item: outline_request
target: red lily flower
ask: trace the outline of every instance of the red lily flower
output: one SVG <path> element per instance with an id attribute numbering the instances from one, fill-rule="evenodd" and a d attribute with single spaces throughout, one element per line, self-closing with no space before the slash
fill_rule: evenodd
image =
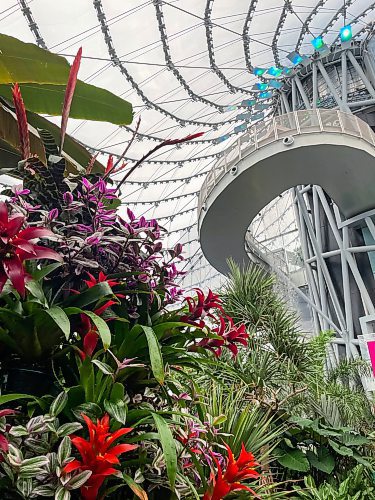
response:
<path id="1" fill-rule="evenodd" d="M 71 441 L 77 449 L 81 456 L 81 461 L 75 459 L 67 464 L 63 469 L 65 473 L 69 473 L 79 469 L 92 471 L 92 475 L 80 489 L 83 500 L 96 500 L 98 497 L 98 492 L 107 476 L 116 475 L 119 471 L 112 466 L 120 464 L 118 456 L 126 452 L 136 449 L 138 445 L 125 444 L 113 445 L 118 438 L 130 432 L 133 428 L 123 428 L 118 430 L 113 433 L 109 432 L 109 417 L 107 413 L 102 419 L 98 419 L 95 425 L 90 418 L 82 414 L 89 431 L 89 441 L 77 436 L 71 437 Z"/>
<path id="2" fill-rule="evenodd" d="M 222 470 L 219 463 L 217 462 L 217 475 L 211 474 L 211 486 L 209 490 L 205 492 L 204 497 L 203 495 L 203 500 L 220 500 L 224 498 L 231 490 L 229 483 L 226 482 L 223 477 Z"/>
<path id="3" fill-rule="evenodd" d="M 111 154 L 108 158 L 104 176 L 103 178 L 107 177 L 111 174 L 116 174 L 123 170 L 127 164 L 126 162 L 122 162 L 121 166 L 117 166 L 120 160 L 118 160 L 114 165 L 114 160 L 112 155 Z"/>
<path id="4" fill-rule="evenodd" d="M 28 125 L 26 111 L 18 83 L 15 83 L 12 89 L 12 93 L 13 101 L 17 118 L 18 134 L 19 134 L 21 155 L 22 159 L 28 159 L 30 156 L 30 142 Z"/>
<path id="5" fill-rule="evenodd" d="M 247 490 L 257 497 L 256 493 L 249 487 L 239 482 L 251 478 L 258 478 L 260 474 L 254 469 L 259 465 L 255 460 L 254 456 L 251 452 L 247 452 L 243 444 L 239 457 L 235 461 L 232 451 L 228 445 L 226 445 L 228 453 L 226 471 L 223 473 L 220 465 L 214 456 L 213 458 L 217 467 L 217 475 L 211 474 L 211 484 L 209 489 L 204 495 L 203 500 L 221 500 L 232 491 L 239 490 Z"/>
<path id="6" fill-rule="evenodd" d="M 113 156 L 111 155 L 109 155 L 107 162 L 107 163 L 105 171 L 105 175 L 109 173 L 113 168 L 114 163 Z"/>
<path id="7" fill-rule="evenodd" d="M 21 296 L 25 296 L 25 283 L 27 276 L 23 264 L 24 260 L 47 259 L 63 262 L 62 256 L 53 250 L 42 246 L 36 245 L 34 241 L 44 237 L 49 237 L 54 235 L 51 231 L 43 227 L 31 227 L 21 230 L 27 218 L 20 214 L 9 216 L 7 206 L 4 202 L 0 202 L 0 293 L 9 277 L 15 289 L 19 292 Z"/>

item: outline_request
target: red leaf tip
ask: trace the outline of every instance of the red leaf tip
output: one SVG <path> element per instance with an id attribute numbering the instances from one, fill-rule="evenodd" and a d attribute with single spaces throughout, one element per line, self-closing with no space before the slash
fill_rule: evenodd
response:
<path id="1" fill-rule="evenodd" d="M 18 83 L 15 83 L 12 88 L 12 93 L 13 101 L 17 118 L 18 132 L 19 133 L 20 147 L 22 159 L 26 159 L 30 157 L 30 142 L 26 111 L 20 89 Z"/>

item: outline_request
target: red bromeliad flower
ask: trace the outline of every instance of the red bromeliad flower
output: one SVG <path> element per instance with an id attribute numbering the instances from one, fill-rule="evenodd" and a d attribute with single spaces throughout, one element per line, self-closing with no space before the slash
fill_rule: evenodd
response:
<path id="1" fill-rule="evenodd" d="M 228 445 L 226 445 L 228 456 L 225 473 L 224 474 L 218 461 L 214 458 L 217 468 L 217 475 L 211 474 L 211 485 L 209 489 L 204 495 L 203 500 L 221 500 L 232 491 L 239 490 L 247 490 L 257 497 L 256 493 L 248 486 L 240 483 L 246 479 L 256 479 L 261 475 L 254 469 L 259 465 L 255 460 L 254 456 L 251 452 L 247 452 L 242 442 L 242 446 L 240 454 L 237 460 L 235 460 L 232 451 Z"/>
<path id="2" fill-rule="evenodd" d="M 2 452 L 7 453 L 9 448 L 9 442 L 7 438 L 4 433 L 0 433 L 0 452 Z M 7 416 L 14 415 L 18 413 L 18 411 L 11 409 L 4 409 L 0 410 L 0 419 Z M 6 428 L 5 422 L 5 418 L 2 424 L 4 424 L 4 428 Z M 4 460 L 2 458 L 0 455 L 0 462 Z"/>
<path id="3" fill-rule="evenodd" d="M 71 441 L 77 449 L 81 456 L 81 461 L 74 460 L 66 465 L 63 469 L 65 473 L 70 473 L 79 469 L 83 471 L 88 470 L 92 471 L 92 475 L 80 489 L 83 500 L 96 500 L 98 497 L 98 492 L 106 477 L 117 474 L 119 471 L 112 466 L 120 464 L 118 456 L 126 452 L 136 449 L 138 445 L 125 444 L 113 445 L 116 440 L 122 436 L 130 432 L 133 428 L 123 428 L 118 430 L 113 433 L 109 432 L 109 417 L 107 413 L 102 419 L 98 419 L 95 425 L 90 418 L 82 414 L 89 431 L 89 441 L 77 436 L 71 437 Z"/>
<path id="4" fill-rule="evenodd" d="M 36 245 L 34 242 L 40 238 L 55 236 L 52 232 L 46 228 L 42 227 L 28 227 L 22 230 L 20 229 L 25 223 L 26 217 L 20 214 L 9 216 L 7 204 L 0 202 L 0 293 L 3 288 L 8 278 L 21 296 L 25 296 L 25 283 L 27 275 L 23 265 L 24 261 L 28 260 L 43 259 L 49 259 L 63 262 L 62 256 L 53 250 L 42 246 Z"/>
<path id="5" fill-rule="evenodd" d="M 100 271 L 97 279 L 87 271 L 87 274 L 90 279 L 84 281 L 89 288 L 91 288 L 99 283 L 107 282 L 110 287 L 112 287 L 119 284 L 117 280 L 113 279 L 108 279 L 107 275 Z M 101 306 L 94 310 L 95 314 L 100 315 L 108 308 L 113 305 L 117 304 L 119 303 L 110 299 Z M 126 297 L 122 294 L 113 292 L 115 296 L 120 299 Z"/>
<path id="6" fill-rule="evenodd" d="M 228 462 L 226 471 L 224 477 L 228 482 L 232 483 L 241 481 L 246 479 L 253 478 L 258 478 L 260 474 L 254 469 L 259 465 L 256 461 L 253 453 L 247 451 L 243 443 L 242 443 L 240 455 L 236 461 L 234 458 L 233 452 L 227 444 L 225 445 L 227 449 L 228 455 Z"/>
<path id="7" fill-rule="evenodd" d="M 82 361 L 84 361 L 88 355 L 90 358 L 96 348 L 99 338 L 99 336 L 96 330 L 92 329 L 85 334 L 83 338 L 83 350 L 77 348 L 78 353 Z"/>
<path id="8" fill-rule="evenodd" d="M 213 309 L 217 309 L 223 312 L 222 303 L 218 295 L 209 290 L 206 298 L 203 292 L 200 288 L 196 288 L 197 298 L 190 297 L 186 297 L 185 300 L 188 304 L 189 313 L 181 316 L 180 321 L 188 323 L 201 328 L 205 326 L 203 319 L 207 316 L 215 319 L 213 315 L 209 311 Z"/>
<path id="9" fill-rule="evenodd" d="M 84 281 L 89 288 L 91 288 L 99 283 L 106 282 L 107 282 L 110 287 L 114 286 L 118 284 L 118 281 L 109 279 L 107 277 L 102 271 L 100 271 L 97 279 L 91 273 L 87 272 L 87 276 L 88 275 L 90 279 L 88 280 L 84 280 Z"/>
<path id="10" fill-rule="evenodd" d="M 242 324 L 238 326 L 235 325 L 233 320 L 231 317 L 227 317 L 228 321 L 228 326 L 229 326 L 228 330 L 223 333 L 223 338 L 226 342 L 226 346 L 232 353 L 235 358 L 238 353 L 238 348 L 236 344 L 237 343 L 241 344 L 246 347 L 248 343 L 249 334 L 246 331 L 246 325 Z"/>
<path id="11" fill-rule="evenodd" d="M 246 347 L 248 342 L 249 335 L 246 331 L 245 325 L 243 324 L 236 326 L 232 318 L 228 316 L 225 317 L 221 316 L 218 319 L 219 323 L 217 327 L 213 328 L 211 331 L 221 338 L 214 338 L 206 337 L 201 340 L 197 345 L 211 350 L 216 356 L 220 356 L 222 351 L 222 347 L 227 347 L 232 353 L 235 358 L 238 353 L 237 343 L 241 344 Z"/>

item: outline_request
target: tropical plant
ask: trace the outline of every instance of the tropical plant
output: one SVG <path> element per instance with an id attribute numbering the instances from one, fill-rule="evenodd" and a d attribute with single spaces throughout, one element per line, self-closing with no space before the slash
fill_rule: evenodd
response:
<path id="1" fill-rule="evenodd" d="M 0 487 L 2 494 L 2 498 L 14 498 L 14 497 L 27 499 L 31 498 L 48 497 L 63 498 L 69 500 L 70 492 L 81 487 L 91 476 L 91 472 L 83 471 L 73 474 L 63 474 L 63 466 L 72 461 L 70 440 L 67 436 L 71 433 L 79 431 L 82 427 L 79 422 L 71 422 L 60 425 L 58 416 L 63 410 L 67 400 L 64 391 L 50 404 L 50 414 L 36 416 L 29 418 L 14 410 L 7 410 L 9 415 L 12 411 L 13 419 L 12 425 L 3 426 L 3 431 L 6 436 L 6 447 L 2 448 L 2 460 L 0 464 Z"/>
<path id="2" fill-rule="evenodd" d="M 302 498 L 308 500 L 367 500 L 375 496 L 375 489 L 372 476 L 364 466 L 358 465 L 346 475 L 346 477 L 339 481 L 328 481 L 318 486 L 311 476 L 305 477 L 305 490 L 300 487 L 295 487 L 297 494 L 297 498 Z"/>
<path id="3" fill-rule="evenodd" d="M 226 448 L 219 428 L 212 421 L 206 421 L 202 403 L 191 380 L 228 351 L 234 359 L 248 343 L 249 335 L 244 325 L 236 323 L 226 313 L 218 296 L 210 291 L 206 294 L 199 290 L 183 299 L 182 292 L 174 281 L 183 274 L 177 269 L 182 257 L 182 244 L 164 249 L 162 238 L 164 231 L 156 221 L 137 217 L 129 210 L 124 214 L 119 213 L 119 189 L 130 174 L 143 160 L 158 149 L 193 139 L 201 134 L 161 142 L 125 172 L 121 159 L 116 164 L 110 156 L 103 174 L 93 173 L 94 160 L 71 174 L 63 155 L 67 118 L 72 104 L 80 57 L 79 53 L 71 68 L 62 111 L 61 134 L 57 145 L 47 132 L 40 132 L 45 148 L 45 161 L 33 155 L 23 98 L 17 84 L 12 91 L 18 126 L 22 158 L 17 171 L 24 184 L 4 193 L 8 198 L 1 204 L 2 244 L 7 247 L 0 255 L 0 269 L 4 269 L 0 297 L 2 390 L 10 392 L 11 371 L 16 370 L 20 391 L 0 401 L 13 405 L 2 416 L 15 419 L 15 426 L 3 426 L 1 457 L 5 479 L 0 485 L 1 493 L 29 498 L 43 495 L 65 500 L 78 495 L 87 500 L 103 497 L 122 498 L 131 491 L 139 498 L 211 497 L 217 499 L 239 489 L 248 490 L 258 481 L 257 462 L 249 448 L 242 448 L 236 461 L 230 448 Z M 48 236 L 48 244 L 35 245 L 35 238 Z M 35 380 L 36 373 L 50 383 L 46 386 Z M 10 262 L 16 262 L 17 275 L 11 272 Z M 88 432 L 80 429 L 80 421 L 86 424 Z M 49 263 L 51 256 L 59 262 Z M 61 426 L 67 433 L 60 436 Z M 72 443 L 80 456 L 70 448 Z"/>
<path id="4" fill-rule="evenodd" d="M 229 261 L 231 273 L 220 295 L 226 312 L 237 322 L 242 322 L 253 335 L 249 343 L 249 349 L 243 350 L 237 359 L 233 372 L 232 382 L 237 379 L 242 381 L 252 392 L 253 398 L 259 401 L 262 405 L 275 411 L 280 407 L 285 408 L 292 403 L 294 397 L 306 390 L 306 376 L 315 370 L 311 361 L 309 345 L 301 334 L 298 325 L 298 319 L 295 313 L 290 311 L 290 307 L 281 299 L 275 288 L 276 282 L 276 277 L 267 273 L 257 266 L 250 264 L 243 270 L 233 261 Z"/>
<path id="5" fill-rule="evenodd" d="M 253 332 L 246 350 L 241 351 L 233 363 L 228 357 L 226 361 L 229 367 L 221 379 L 226 400 L 231 401 L 230 393 L 233 387 L 248 401 L 256 404 L 263 413 L 269 412 L 276 422 L 286 425 L 272 455 L 277 457 L 277 463 L 273 463 L 272 469 L 276 478 L 282 480 L 300 480 L 309 472 L 320 485 L 331 476 L 337 478 L 342 471 L 348 471 L 359 462 L 370 469 L 373 455 L 373 441 L 369 433 L 373 430 L 374 418 L 371 401 L 363 388 L 361 377 L 370 373 L 368 363 L 360 359 L 352 360 L 342 360 L 334 369 L 326 366 L 328 351 L 333 332 L 323 332 L 312 338 L 307 338 L 299 331 L 297 316 L 289 311 L 289 306 L 281 299 L 275 287 L 276 278 L 251 264 L 242 271 L 234 262 L 230 262 L 231 273 L 221 295 L 226 312 Z M 219 361 L 215 373 L 218 379 L 223 367 Z M 238 411 L 238 404 L 233 407 Z"/>
<path id="6" fill-rule="evenodd" d="M 371 464 L 368 460 L 372 442 L 370 438 L 360 434 L 349 427 L 332 427 L 321 423 L 318 419 L 314 420 L 293 416 L 288 420 L 291 424 L 286 431 L 283 438 L 275 452 L 278 456 L 278 462 L 285 468 L 290 470 L 286 473 L 296 478 L 309 471 L 313 477 L 321 482 L 330 477 L 337 477 L 342 470 L 353 468 L 358 463 L 362 464 L 371 469 Z"/>
<path id="7" fill-rule="evenodd" d="M 12 87 L 13 83 L 20 83 L 26 109 L 38 113 L 60 116 L 70 72 L 69 65 L 65 58 L 29 43 L 25 43 L 18 39 L 4 34 L 0 34 L 0 61 L 2 69 L 0 77 L 0 95 L 9 100 L 12 98 Z M 89 120 L 106 121 L 120 125 L 129 124 L 132 120 L 132 109 L 131 104 L 108 91 L 83 82 L 78 80 L 70 113 L 70 117 Z M 81 48 L 78 55 L 81 57 Z"/>

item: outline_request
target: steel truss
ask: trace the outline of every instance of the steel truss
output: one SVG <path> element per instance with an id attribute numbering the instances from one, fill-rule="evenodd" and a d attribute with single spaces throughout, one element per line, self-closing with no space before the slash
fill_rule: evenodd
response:
<path id="1" fill-rule="evenodd" d="M 333 329 L 336 334 L 331 346 L 330 363 L 334 366 L 343 357 L 350 359 L 361 356 L 368 358 L 368 353 L 362 337 L 375 332 L 375 283 L 371 252 L 375 252 L 375 199 L 374 209 L 347 220 L 343 216 L 337 207 L 320 186 L 309 185 L 296 187 L 289 191 L 295 211 L 295 218 L 291 225 L 295 222 L 298 230 L 302 251 L 308 294 L 305 298 L 311 307 L 315 331 Z M 370 58 L 366 46 L 355 46 L 334 51 L 326 57 L 317 59 L 290 79 L 290 86 L 279 93 L 279 113 L 315 108 L 319 107 L 320 92 L 328 90 L 331 95 L 331 107 L 363 117 L 364 108 L 375 118 L 375 60 Z M 251 227 L 253 237 L 247 242 L 250 253 L 254 256 L 265 256 L 265 251 L 259 240 L 265 238 L 264 234 L 257 234 L 254 238 L 254 223 Z M 350 65 L 351 77 L 355 77 L 357 93 L 349 92 L 348 66 Z M 365 385 L 368 389 L 375 390 L 374 380 L 365 379 Z M 340 78 L 333 81 L 329 71 L 332 67 Z M 265 219 L 269 207 L 262 211 L 258 220 Z M 274 266 L 280 271 L 280 263 L 274 260 Z M 275 206 L 276 200 L 270 205 Z M 267 259 L 268 266 L 271 260 Z"/>

